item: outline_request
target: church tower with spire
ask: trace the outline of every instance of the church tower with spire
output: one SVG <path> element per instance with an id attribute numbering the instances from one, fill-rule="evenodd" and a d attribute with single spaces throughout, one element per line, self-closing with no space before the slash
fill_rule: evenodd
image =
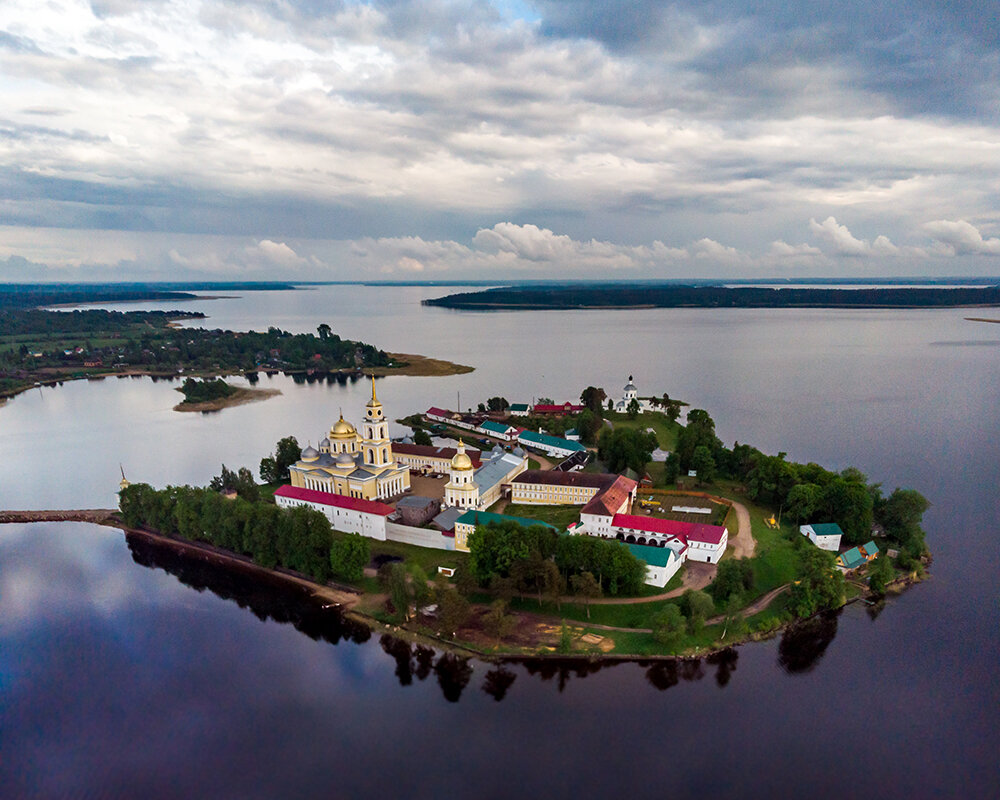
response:
<path id="1" fill-rule="evenodd" d="M 388 424 L 385 419 L 382 405 L 377 398 L 374 375 L 372 375 L 372 397 L 366 405 L 366 415 L 362 427 L 362 437 L 361 446 L 364 465 L 368 467 L 381 468 L 393 464 L 391 445 L 388 434 Z"/>

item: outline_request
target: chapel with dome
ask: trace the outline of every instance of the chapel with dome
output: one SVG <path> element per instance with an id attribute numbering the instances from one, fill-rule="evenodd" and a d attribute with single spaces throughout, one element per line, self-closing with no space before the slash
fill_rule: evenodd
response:
<path id="1" fill-rule="evenodd" d="M 365 416 L 360 433 L 342 414 L 315 448 L 310 444 L 302 451 L 300 460 L 289 469 L 292 486 L 368 500 L 383 500 L 402 494 L 410 488 L 410 473 L 408 467 L 395 462 L 383 407 L 376 394 L 374 375 L 372 381 L 372 395 L 365 408 Z"/>

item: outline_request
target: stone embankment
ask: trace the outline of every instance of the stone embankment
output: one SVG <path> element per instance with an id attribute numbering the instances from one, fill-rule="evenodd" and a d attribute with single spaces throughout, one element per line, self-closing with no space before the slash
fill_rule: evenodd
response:
<path id="1" fill-rule="evenodd" d="M 113 509 L 78 509 L 76 510 L 0 510 L 0 523 L 19 523 L 76 521 L 100 524 L 109 524 L 117 512 Z"/>

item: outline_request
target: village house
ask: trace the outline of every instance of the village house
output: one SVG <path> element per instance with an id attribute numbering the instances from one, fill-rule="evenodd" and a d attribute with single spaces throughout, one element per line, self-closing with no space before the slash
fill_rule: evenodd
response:
<path id="1" fill-rule="evenodd" d="M 815 523 L 800 526 L 800 533 L 805 536 L 820 549 L 836 553 L 839 549 L 843 532 L 837 523 Z"/>

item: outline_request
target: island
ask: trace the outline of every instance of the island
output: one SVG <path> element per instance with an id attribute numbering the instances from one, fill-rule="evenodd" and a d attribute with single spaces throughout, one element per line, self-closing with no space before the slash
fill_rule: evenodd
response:
<path id="1" fill-rule="evenodd" d="M 886 287 L 857 289 L 835 288 L 775 288 L 759 286 L 721 286 L 636 283 L 631 284 L 615 283 L 600 284 L 588 283 L 509 286 L 455 294 L 423 300 L 424 305 L 467 310 L 544 310 L 670 308 L 929 308 L 995 306 L 1000 305 L 1000 285 L 966 287 Z"/>
<path id="2" fill-rule="evenodd" d="M 414 435 L 392 441 L 375 381 L 358 426 L 340 414 L 312 447 L 301 448 L 295 435 L 283 437 L 255 469 L 226 467 L 205 487 L 177 486 L 160 489 L 122 479 L 119 512 L 106 511 L 101 520 L 186 554 L 310 588 L 318 603 L 335 606 L 352 621 L 399 637 L 485 658 L 568 657 L 589 659 L 684 658 L 716 652 L 749 640 L 763 638 L 860 599 L 871 604 L 926 577 L 930 559 L 920 522 L 929 502 L 915 491 L 896 487 L 890 494 L 853 467 L 836 472 L 765 453 L 747 444 L 723 445 L 709 413 L 664 394 L 643 395 L 631 376 L 618 397 L 589 385 L 575 402 L 546 399 L 530 404 L 490 396 L 471 414 L 433 407 L 407 418 Z"/>

